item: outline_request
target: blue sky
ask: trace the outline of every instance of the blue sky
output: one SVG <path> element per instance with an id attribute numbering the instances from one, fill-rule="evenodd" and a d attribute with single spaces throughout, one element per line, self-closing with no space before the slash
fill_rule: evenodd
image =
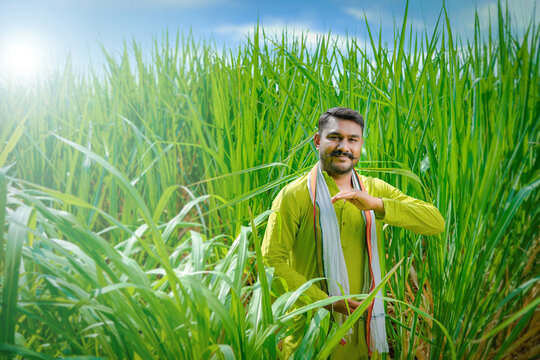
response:
<path id="1" fill-rule="evenodd" d="M 97 43 L 101 42 L 111 52 L 120 51 L 124 40 L 130 42 L 134 39 L 144 46 L 150 44 L 154 36 L 161 37 L 165 30 L 176 34 L 177 29 L 186 33 L 191 29 L 196 37 L 202 39 L 213 38 L 219 46 L 235 46 L 258 21 L 270 32 L 279 32 L 285 27 L 294 32 L 309 31 L 309 39 L 315 39 L 318 35 L 331 31 L 333 35 L 342 37 L 346 34 L 364 40 L 366 35 L 364 23 L 364 13 L 373 29 L 382 29 L 383 39 L 392 42 L 394 19 L 399 22 L 404 15 L 405 0 L 351 0 L 307 1 L 185 0 L 0 0 L 0 80 L 5 79 L 14 67 L 49 68 L 64 64 L 68 53 L 77 69 L 88 66 L 90 57 L 98 64 L 102 56 Z M 465 38 L 471 33 L 474 22 L 474 13 L 477 8 L 482 24 L 487 27 L 489 18 L 496 16 L 497 0 L 446 0 L 446 6 L 455 31 Z M 431 30 L 442 7 L 442 0 L 409 0 L 409 18 L 414 30 Z M 515 25 L 521 27 L 534 16 L 538 22 L 540 12 L 535 0 L 508 0 L 509 8 Z M 19 69 L 18 76 L 24 77 L 29 70 Z"/>

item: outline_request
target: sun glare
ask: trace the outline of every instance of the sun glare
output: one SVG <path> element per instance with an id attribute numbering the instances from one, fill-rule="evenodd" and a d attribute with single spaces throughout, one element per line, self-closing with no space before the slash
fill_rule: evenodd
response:
<path id="1" fill-rule="evenodd" d="M 43 60 L 38 42 L 32 39 L 20 37 L 21 38 L 13 37 L 3 44 L 1 54 L 0 73 L 19 80 L 32 80 L 37 74 Z"/>

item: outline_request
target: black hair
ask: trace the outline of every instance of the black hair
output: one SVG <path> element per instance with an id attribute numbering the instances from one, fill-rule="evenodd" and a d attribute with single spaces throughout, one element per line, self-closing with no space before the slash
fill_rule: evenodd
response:
<path id="1" fill-rule="evenodd" d="M 353 121 L 361 126 L 363 132 L 364 128 L 364 120 L 362 115 L 356 111 L 349 108 L 343 107 L 334 107 L 329 109 L 319 117 L 318 123 L 318 130 L 320 134 L 322 130 L 326 125 L 331 118 L 335 118 L 341 120 L 348 120 Z"/>

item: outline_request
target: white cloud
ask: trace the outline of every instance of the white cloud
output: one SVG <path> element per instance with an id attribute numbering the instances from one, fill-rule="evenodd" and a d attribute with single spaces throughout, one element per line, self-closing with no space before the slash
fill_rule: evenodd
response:
<path id="1" fill-rule="evenodd" d="M 227 36 L 234 40 L 239 40 L 243 38 L 248 34 L 253 32 L 255 28 L 256 24 L 250 23 L 240 24 L 232 25 L 234 24 L 223 25 L 216 27 L 215 30 L 216 34 Z"/>
<path id="2" fill-rule="evenodd" d="M 372 29 L 376 26 L 380 25 L 389 28 L 393 28 L 394 24 L 396 20 L 396 26 L 401 27 L 402 23 L 401 22 L 403 17 L 402 8 L 399 9 L 400 13 L 397 15 L 381 9 L 378 10 L 368 9 L 346 8 L 345 11 L 350 15 L 361 21 L 367 20 L 368 24 Z M 412 26 L 413 30 L 422 31 L 426 28 L 425 22 L 415 19 L 409 15 L 407 21 L 408 27 Z"/>
<path id="3" fill-rule="evenodd" d="M 477 12 L 481 30 L 484 31 L 488 29 L 491 20 L 492 30 L 497 29 L 498 17 L 497 0 L 491 0 L 475 6 L 472 4 L 451 15 L 451 23 L 456 26 L 457 32 L 465 36 L 475 30 L 474 27 L 475 12 Z M 508 2 L 508 10 L 513 28 L 523 30 L 529 23 L 532 17 L 538 23 L 540 16 L 540 4 L 536 4 L 536 0 L 512 0 Z M 504 15 L 506 3 L 502 3 Z"/>
<path id="4" fill-rule="evenodd" d="M 471 39 L 474 35 L 475 12 L 479 19 L 481 32 L 485 35 L 491 21 L 492 31 L 496 31 L 498 22 L 497 15 L 497 0 L 472 0 L 462 6 L 448 6 L 447 10 L 451 25 L 453 35 L 458 36 L 462 39 Z M 540 18 L 540 3 L 535 0 L 508 0 L 508 11 L 511 19 L 511 23 L 514 30 L 523 31 L 533 17 L 538 25 Z M 348 14 L 363 22 L 366 18 L 372 30 L 376 30 L 379 25 L 387 29 L 394 27 L 394 20 L 397 21 L 397 26 L 401 26 L 402 16 L 401 12 L 396 15 L 393 9 L 361 9 L 352 7 L 344 9 Z M 421 32 L 425 30 L 431 32 L 436 21 L 436 18 L 427 18 L 426 22 L 412 18 L 410 12 L 407 20 L 408 27 Z M 445 28 L 445 20 L 443 15 L 439 29 Z M 503 12 L 507 2 L 502 2 Z M 402 11 L 402 8 L 396 8 L 395 11 Z"/>
<path id="5" fill-rule="evenodd" d="M 346 42 L 346 36 L 339 34 L 331 33 L 317 30 L 313 30 L 309 24 L 299 23 L 288 23 L 281 19 L 268 19 L 259 23 L 261 30 L 264 30 L 265 35 L 270 38 L 280 39 L 284 31 L 290 40 L 297 39 L 304 39 L 305 43 L 307 47 L 313 47 L 320 43 L 320 39 L 324 37 L 334 43 L 340 48 L 345 48 Z M 242 24 L 229 24 L 216 27 L 215 32 L 216 34 L 228 37 L 232 40 L 237 41 L 242 40 L 253 33 L 257 24 L 251 23 L 246 23 Z M 357 40 L 357 43 L 360 47 L 365 42 Z"/>

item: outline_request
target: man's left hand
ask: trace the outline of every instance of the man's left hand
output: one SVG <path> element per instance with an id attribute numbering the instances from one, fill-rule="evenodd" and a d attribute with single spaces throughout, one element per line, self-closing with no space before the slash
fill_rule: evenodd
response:
<path id="1" fill-rule="evenodd" d="M 332 203 L 342 199 L 350 202 L 359 209 L 363 211 L 367 211 L 372 210 L 376 212 L 380 215 L 384 217 L 385 212 L 384 208 L 384 204 L 381 198 L 377 198 L 370 195 L 365 192 L 355 189 L 346 191 L 342 191 L 337 194 L 331 198 Z"/>

